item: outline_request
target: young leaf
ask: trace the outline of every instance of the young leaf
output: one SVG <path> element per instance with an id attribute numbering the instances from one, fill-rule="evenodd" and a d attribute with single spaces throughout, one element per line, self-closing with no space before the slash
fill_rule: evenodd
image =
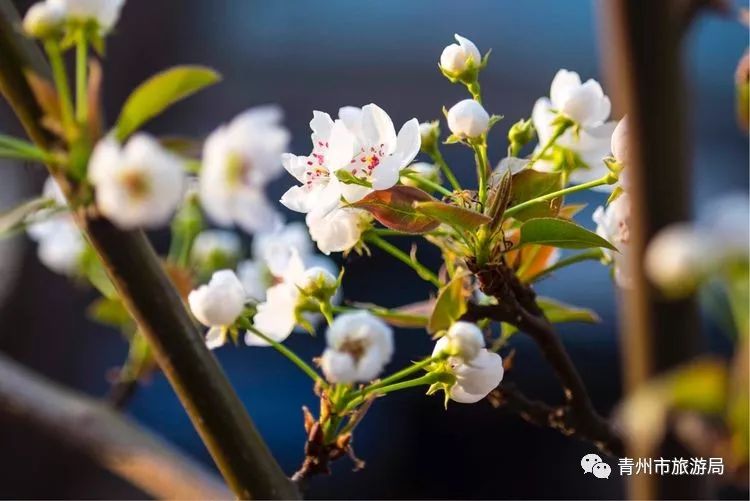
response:
<path id="1" fill-rule="evenodd" d="M 423 214 L 453 227 L 469 231 L 473 231 L 483 224 L 489 223 L 492 220 L 487 216 L 471 210 L 437 201 L 433 200 L 422 202 L 415 202 L 414 207 L 418 213 Z"/>
<path id="2" fill-rule="evenodd" d="M 20 231 L 26 226 L 29 218 L 40 211 L 48 209 L 56 204 L 49 198 L 40 197 L 28 201 L 6 212 L 0 213 L 0 237 L 11 235 L 18 231 Z"/>
<path id="3" fill-rule="evenodd" d="M 512 176 L 512 183 L 511 200 L 508 206 L 509 208 L 527 201 L 562 189 L 562 176 L 556 172 L 542 172 L 531 169 L 525 169 Z M 515 219 L 522 221 L 534 218 L 556 216 L 562 203 L 559 197 L 552 200 L 537 203 L 512 214 Z"/>
<path id="4" fill-rule="evenodd" d="M 440 221 L 430 216 L 418 212 L 412 205 L 416 202 L 435 201 L 429 194 L 417 188 L 398 185 L 386 190 L 374 191 L 356 203 L 351 204 L 351 206 L 366 210 L 372 214 L 375 219 L 388 228 L 412 234 L 418 234 L 428 232 L 440 226 Z"/>
<path id="5" fill-rule="evenodd" d="M 124 105 L 115 126 L 115 136 L 121 142 L 146 122 L 156 116 L 175 103 L 218 81 L 220 77 L 216 72 L 208 68 L 196 66 L 178 66 L 159 73 L 139 85 L 130 95 Z"/>
<path id="6" fill-rule="evenodd" d="M 464 287 L 464 280 L 467 276 L 462 273 L 458 273 L 453 279 L 440 290 L 427 326 L 428 333 L 435 333 L 442 330 L 446 330 L 466 312 L 466 304 L 468 293 Z"/>
<path id="7" fill-rule="evenodd" d="M 566 220 L 553 218 L 538 218 L 529 220 L 521 225 L 519 246 L 526 244 L 540 244 L 563 248 L 579 249 L 586 248 L 601 247 L 613 250 L 617 250 L 612 244 L 597 234 Z"/>
<path id="8" fill-rule="evenodd" d="M 593 311 L 588 309 L 572 306 L 549 298 L 541 297 L 537 297 L 537 303 L 544 312 L 548 320 L 552 323 L 581 322 L 590 323 L 598 323 L 600 320 L 599 316 Z"/>
<path id="9" fill-rule="evenodd" d="M 47 152 L 26 141 L 9 136 L 0 134 L 0 157 L 43 163 L 50 161 L 50 156 Z"/>

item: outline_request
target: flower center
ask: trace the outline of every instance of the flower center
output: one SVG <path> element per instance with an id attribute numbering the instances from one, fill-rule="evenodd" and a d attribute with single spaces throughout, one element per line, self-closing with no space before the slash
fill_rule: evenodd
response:
<path id="1" fill-rule="evenodd" d="M 354 157 L 350 163 L 350 172 L 354 175 L 366 180 L 370 177 L 373 171 L 380 163 L 385 154 L 385 145 L 382 143 L 377 146 L 373 146 L 369 148 L 361 148 L 360 153 Z"/>
<path id="2" fill-rule="evenodd" d="M 135 199 L 141 199 L 148 195 L 150 191 L 150 184 L 148 178 L 144 174 L 144 173 L 137 170 L 129 170 L 122 173 L 120 180 L 125 189 L 130 196 Z"/>
<path id="3" fill-rule="evenodd" d="M 252 169 L 252 163 L 242 155 L 233 152 L 228 155 L 227 161 L 226 174 L 227 183 L 231 186 L 236 186 L 245 184 Z"/>
<path id="4" fill-rule="evenodd" d="M 339 350 L 348 354 L 354 359 L 355 363 L 358 363 L 365 353 L 370 343 L 366 343 L 364 340 L 358 339 L 348 339 L 340 345 Z"/>

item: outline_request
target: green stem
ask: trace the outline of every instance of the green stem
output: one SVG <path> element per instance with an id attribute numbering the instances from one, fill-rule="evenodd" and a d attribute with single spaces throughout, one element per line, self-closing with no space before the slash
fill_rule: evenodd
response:
<path id="1" fill-rule="evenodd" d="M 440 168 L 443 174 L 451 185 L 455 191 L 461 191 L 462 189 L 460 184 L 452 171 L 452 170 L 445 160 L 442 154 L 436 145 L 434 149 L 429 155 L 434 163 Z"/>
<path id="2" fill-rule="evenodd" d="M 67 73 L 58 42 L 53 40 L 48 40 L 44 42 L 44 47 L 49 59 L 52 70 L 53 79 L 59 96 L 61 111 L 61 115 L 65 132 L 69 137 L 74 126 L 73 108 L 70 89 L 68 81 Z"/>
<path id="3" fill-rule="evenodd" d="M 474 100 L 481 104 L 482 103 L 481 90 L 480 84 L 479 84 L 478 80 L 466 85 Z"/>
<path id="4" fill-rule="evenodd" d="M 426 367 L 432 363 L 441 359 L 441 357 L 428 357 L 420 361 L 412 364 L 401 370 L 394 373 L 389 376 L 358 391 L 351 394 L 351 397 L 357 397 L 364 396 L 374 391 L 392 384 Z"/>
<path id="5" fill-rule="evenodd" d="M 560 124 L 554 129 L 553 133 L 547 141 L 536 154 L 533 155 L 527 165 L 527 168 L 531 167 L 533 163 L 543 158 L 546 153 L 551 147 L 555 145 L 556 141 L 565 133 L 572 124 L 567 121 Z"/>
<path id="6" fill-rule="evenodd" d="M 375 392 L 380 395 L 384 395 L 392 392 L 417 386 L 430 385 L 440 380 L 440 375 L 431 373 L 414 379 L 400 382 L 385 386 L 379 387 Z M 343 414 L 357 408 L 358 406 L 362 404 L 370 393 L 364 394 L 351 400 L 344 409 Z"/>
<path id="7" fill-rule="evenodd" d="M 382 307 L 357 307 L 337 306 L 333 306 L 332 312 L 338 314 L 343 313 L 360 311 L 365 310 L 374 315 L 380 318 L 407 321 L 412 321 L 416 323 L 422 323 L 426 325 L 429 319 L 425 316 L 406 313 L 395 310 Z"/>
<path id="8" fill-rule="evenodd" d="M 549 267 L 528 278 L 526 282 L 531 283 L 547 276 L 553 272 L 573 264 L 589 260 L 600 260 L 603 256 L 601 249 L 592 249 L 563 258 L 558 261 Z"/>
<path id="9" fill-rule="evenodd" d="M 486 140 L 483 139 L 481 143 L 473 146 L 475 153 L 475 159 L 477 167 L 478 189 L 478 197 L 483 211 L 486 204 L 488 192 L 487 181 L 489 170 L 489 162 L 487 154 L 487 147 Z"/>
<path id="10" fill-rule="evenodd" d="M 504 216 L 510 216 L 531 206 L 540 202 L 549 201 L 562 196 L 611 183 L 609 174 L 601 178 L 577 185 L 576 185 L 529 200 L 511 207 L 505 211 Z"/>
<path id="11" fill-rule="evenodd" d="M 437 275 L 417 261 L 412 259 L 411 257 L 376 234 L 372 233 L 368 233 L 364 237 L 365 241 L 373 244 L 394 257 L 403 263 L 415 270 L 420 277 L 439 288 L 443 285 Z"/>
<path id="12" fill-rule="evenodd" d="M 268 343 L 275 349 L 283 355 L 285 356 L 316 383 L 320 383 L 324 388 L 328 385 L 321 376 L 309 365 L 305 362 L 291 350 L 282 344 L 268 337 L 252 325 L 250 324 L 243 324 L 242 326 Z"/>
<path id="13" fill-rule="evenodd" d="M 446 196 L 453 196 L 452 192 L 439 184 L 429 180 L 415 173 L 411 172 L 406 172 L 402 174 L 405 177 L 415 181 L 424 185 L 425 186 Z"/>
<path id="14" fill-rule="evenodd" d="M 85 124 L 88 119 L 87 73 L 88 53 L 88 44 L 85 30 L 81 27 L 76 34 L 76 116 L 79 124 Z"/>

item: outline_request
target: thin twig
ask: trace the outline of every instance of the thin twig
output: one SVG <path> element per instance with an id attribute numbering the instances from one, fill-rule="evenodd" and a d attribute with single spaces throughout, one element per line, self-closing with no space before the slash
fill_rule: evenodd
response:
<path id="1" fill-rule="evenodd" d="M 48 431 L 50 436 L 65 442 L 89 455 L 104 468 L 119 476 L 155 497 L 171 499 L 230 499 L 232 495 L 219 478 L 160 439 L 96 400 L 58 385 L 27 369 L 4 355 L 0 355 L 0 409 L 3 413 Z"/>

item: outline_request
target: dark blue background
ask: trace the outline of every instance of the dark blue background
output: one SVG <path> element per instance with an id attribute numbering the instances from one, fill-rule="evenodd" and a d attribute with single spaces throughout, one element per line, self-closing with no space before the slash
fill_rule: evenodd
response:
<path id="1" fill-rule="evenodd" d="M 149 131 L 202 135 L 248 106 L 277 101 L 285 108 L 295 153 L 308 151 L 308 124 L 313 108 L 335 113 L 340 106 L 377 103 L 391 114 L 397 126 L 414 116 L 422 120 L 441 118 L 440 108 L 464 98 L 462 89 L 447 82 L 436 69 L 440 53 L 455 31 L 474 40 L 482 51 L 494 50 L 482 80 L 486 108 L 507 118 L 491 135 L 491 157 L 496 162 L 506 149 L 504 131 L 516 120 L 529 115 L 536 97 L 547 95 L 551 79 L 560 67 L 601 79 L 597 16 L 599 3 L 580 0 L 365 1 L 129 0 L 115 34 L 110 38 L 105 66 L 106 111 L 113 118 L 130 90 L 150 74 L 176 63 L 203 63 L 221 71 L 224 81 L 151 123 Z M 582 475 L 578 461 L 593 447 L 529 425 L 483 402 L 470 406 L 451 404 L 446 412 L 439 397 L 425 397 L 416 389 L 378 401 L 356 433 L 355 452 L 368 463 L 366 470 L 353 474 L 347 459 L 336 464 L 334 477 L 315 479 L 308 496 L 332 498 L 579 498 L 623 497 L 617 474 L 606 481 Z M 116 334 L 86 321 L 82 313 L 93 295 L 40 267 L 29 245 L 19 282 L 0 316 L 0 348 L 51 377 L 95 395 L 106 393 L 105 372 L 122 361 L 126 347 Z M 747 30 L 732 20 L 704 16 L 694 27 L 686 43 L 686 76 L 690 85 L 691 146 L 695 171 L 695 195 L 698 206 L 728 190 L 748 191 L 747 139 L 734 125 L 733 71 L 747 44 Z M 217 354 L 256 423 L 286 471 L 292 473 L 301 461 L 304 436 L 300 406 L 317 406 L 307 378 L 270 349 L 224 348 Z M 599 409 L 606 414 L 621 395 L 614 292 L 606 269 L 593 262 L 563 271 L 539 285 L 539 293 L 596 310 L 603 317 L 600 325 L 564 325 L 560 331 Z M 92 465 L 15 422 L 0 427 L 0 440 L 6 453 L 0 457 L 0 497 L 131 497 L 140 495 L 127 485 L 99 472 Z M 405 267 L 374 251 L 372 258 L 352 257 L 345 262 L 347 298 L 392 306 L 424 299 L 429 289 Z M 210 466 L 212 463 L 165 379 L 159 374 L 131 401 L 130 415 Z M 520 337 L 512 342 L 517 351 L 515 368 L 508 377 L 532 395 L 554 402 L 561 398 L 556 381 L 532 344 Z M 397 355 L 389 368 L 397 368 L 429 351 L 432 344 L 422 331 L 399 331 L 396 338 Z M 472 158 L 466 150 L 457 146 L 445 149 L 448 160 L 466 183 L 473 176 Z M 321 353 L 323 341 L 295 334 L 288 344 L 308 359 Z M 593 193 L 574 198 L 590 204 L 580 220 L 591 227 L 590 213 L 604 198 Z M 3 105 L 0 120 L 4 132 L 19 129 Z M 437 266 L 437 254 L 425 244 L 420 252 L 428 264 Z M 292 182 L 287 176 L 271 188 L 277 198 Z M 28 178 L 38 185 L 44 175 L 28 170 Z M 724 344 L 719 336 L 708 344 L 720 348 Z"/>

